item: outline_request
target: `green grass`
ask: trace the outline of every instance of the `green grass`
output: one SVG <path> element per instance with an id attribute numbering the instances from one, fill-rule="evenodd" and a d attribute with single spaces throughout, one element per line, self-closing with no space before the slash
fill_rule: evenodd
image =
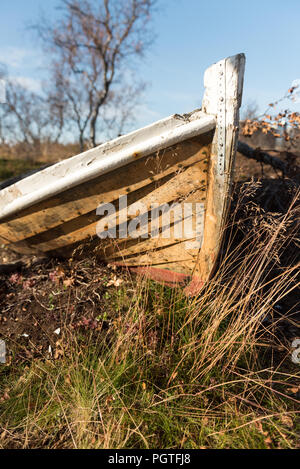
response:
<path id="1" fill-rule="evenodd" d="M 238 308 L 231 312 L 231 317 L 219 330 L 220 314 L 225 315 L 220 304 L 217 309 L 215 300 L 207 292 L 204 300 L 184 298 L 181 291 L 156 286 L 150 282 L 142 281 L 125 315 L 117 313 L 106 336 L 97 339 L 66 332 L 62 341 L 61 356 L 55 360 L 37 360 L 19 368 L 2 369 L 0 395 L 5 396 L 2 400 L 0 421 L 2 432 L 0 443 L 3 447 L 94 448 L 289 448 L 295 447 L 299 430 L 296 421 L 296 405 L 282 388 L 275 389 L 270 385 L 271 381 L 284 381 L 286 389 L 300 370 L 290 364 L 289 371 L 267 368 L 263 350 L 254 333 L 256 326 L 244 318 L 236 328 L 232 323 L 237 321 Z M 119 305 L 128 301 L 125 287 L 121 295 L 115 295 Z"/>

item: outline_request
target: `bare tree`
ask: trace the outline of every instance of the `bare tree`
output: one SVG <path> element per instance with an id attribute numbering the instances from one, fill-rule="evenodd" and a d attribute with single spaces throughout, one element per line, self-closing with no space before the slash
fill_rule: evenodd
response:
<path id="1" fill-rule="evenodd" d="M 5 124 L 5 120 L 6 116 L 5 109 L 1 103 L 0 105 L 0 144 L 4 144 L 6 143 L 5 136 L 5 128 L 4 130 Z"/>
<path id="2" fill-rule="evenodd" d="M 101 109 L 106 106 L 112 97 L 119 95 L 126 85 L 127 69 L 134 65 L 136 59 L 142 56 L 147 48 L 151 44 L 153 37 L 150 26 L 151 16 L 156 0 L 61 0 L 62 18 L 54 25 L 37 27 L 45 46 L 52 55 L 52 65 L 53 83 L 68 102 L 68 115 L 77 128 L 82 149 L 86 137 L 90 146 L 97 146 L 97 132 L 100 128 L 99 121 L 101 114 Z M 140 88 L 138 86 L 135 90 L 135 99 Z M 122 104 L 121 100 L 117 105 L 119 109 Z"/>
<path id="3" fill-rule="evenodd" d="M 146 85 L 143 82 L 135 83 L 134 80 L 132 84 L 126 84 L 122 87 L 115 88 L 113 92 L 110 92 L 107 100 L 101 108 L 99 114 L 100 120 L 98 128 L 99 132 L 104 133 L 110 138 L 126 133 L 134 123 L 139 109 L 140 97 Z"/>
<path id="4" fill-rule="evenodd" d="M 18 142 L 22 142 L 32 156 L 40 150 L 42 142 L 57 142 L 62 133 L 64 122 L 64 108 L 60 107 L 59 103 L 54 100 L 54 97 L 31 91 L 14 80 L 7 78 L 5 113 L 5 134 L 6 138 L 14 143 Z"/>
<path id="5" fill-rule="evenodd" d="M 0 102 L 0 142 L 1 144 L 5 144 L 6 142 L 7 124 L 8 108 L 6 104 L 7 103 Z M 7 76 L 7 71 L 5 65 L 0 63 L 0 80 L 5 80 L 6 82 Z"/>

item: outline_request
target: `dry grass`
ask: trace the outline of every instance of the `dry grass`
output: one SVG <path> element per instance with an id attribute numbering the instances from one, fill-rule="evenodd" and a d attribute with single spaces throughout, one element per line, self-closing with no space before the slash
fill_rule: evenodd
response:
<path id="1" fill-rule="evenodd" d="M 9 145 L 0 144 L 0 159 L 5 159 L 12 162 L 17 161 L 23 161 L 28 164 L 31 163 L 39 162 L 43 164 L 48 163 L 54 163 L 61 160 L 80 153 L 80 146 L 76 143 L 71 143 L 65 144 L 50 142 L 37 142 L 35 145 L 23 142 L 19 143 Z"/>
<path id="2" fill-rule="evenodd" d="M 1 367 L 0 447 L 5 448 L 233 448 L 299 448 L 299 365 L 291 362 L 291 343 L 299 317 L 299 307 L 295 298 L 299 283 L 299 238 L 298 232 L 299 210 L 299 193 L 290 185 L 285 191 L 291 195 L 287 209 L 280 212 L 265 211 L 258 203 L 263 188 L 256 184 L 245 184 L 233 209 L 217 274 L 197 298 L 186 298 L 180 289 L 170 289 L 139 278 L 128 279 L 115 288 L 111 302 L 113 307 L 109 314 L 97 319 L 100 325 L 97 331 L 82 332 L 65 326 L 55 358 L 47 356 L 14 366 Z"/>

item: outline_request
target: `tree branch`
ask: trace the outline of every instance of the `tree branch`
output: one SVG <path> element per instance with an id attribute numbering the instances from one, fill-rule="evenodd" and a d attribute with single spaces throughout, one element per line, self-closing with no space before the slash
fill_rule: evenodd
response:
<path id="1" fill-rule="evenodd" d="M 289 166 L 285 162 L 274 156 L 271 156 L 270 154 L 260 150 L 260 148 L 254 149 L 247 144 L 241 141 L 238 141 L 237 150 L 240 153 L 244 156 L 250 159 L 253 159 L 259 162 L 270 165 L 275 169 L 280 170 L 285 175 L 291 173 Z"/>

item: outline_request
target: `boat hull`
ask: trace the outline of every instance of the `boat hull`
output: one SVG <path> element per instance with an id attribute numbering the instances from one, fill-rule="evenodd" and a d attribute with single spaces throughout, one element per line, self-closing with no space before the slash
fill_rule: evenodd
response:
<path id="1" fill-rule="evenodd" d="M 115 206 L 117 219 L 120 217 L 118 202 L 120 197 L 127 197 L 127 212 L 132 212 L 134 218 L 134 205 L 138 202 L 149 208 L 151 204 L 156 203 L 160 206 L 166 204 L 201 203 L 205 205 L 207 189 L 207 177 L 213 131 L 206 134 L 179 144 L 134 162 L 110 173 L 94 179 L 26 209 L 1 223 L 0 232 L 2 242 L 9 243 L 15 251 L 26 254 L 44 254 L 70 256 L 75 249 L 80 250 L 82 244 L 86 247 L 87 241 L 102 261 L 124 263 L 131 266 L 152 265 L 171 268 L 181 273 L 190 273 L 192 269 L 192 259 L 196 252 L 184 249 L 186 239 L 176 240 L 173 235 L 168 238 L 151 237 L 151 225 L 148 226 L 148 238 L 102 239 L 97 236 L 96 231 L 99 220 L 96 210 L 102 204 L 111 204 Z M 127 227 L 132 219 L 123 213 Z"/>
<path id="2" fill-rule="evenodd" d="M 244 56 L 241 54 L 215 64 L 206 72 L 205 81 L 206 92 L 203 101 L 202 110 L 184 116 L 176 115 L 53 166 L 0 191 L 0 240 L 21 254 L 28 254 L 65 256 L 82 255 L 92 252 L 103 261 L 127 267 L 168 285 L 181 284 L 193 292 L 200 289 L 210 277 L 216 262 L 226 218 L 238 128 L 238 111 L 241 100 Z"/>

